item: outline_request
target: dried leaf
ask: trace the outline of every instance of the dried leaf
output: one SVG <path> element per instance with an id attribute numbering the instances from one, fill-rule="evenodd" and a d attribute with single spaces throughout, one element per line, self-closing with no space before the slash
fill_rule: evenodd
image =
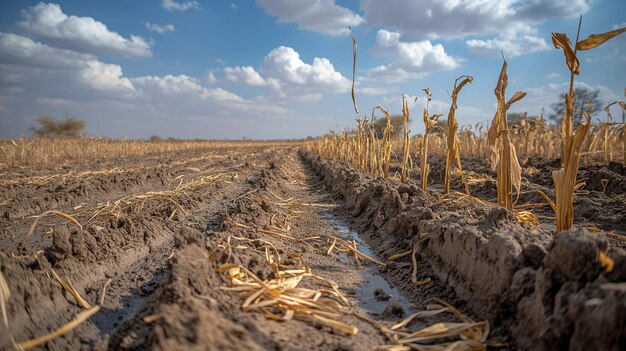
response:
<path id="1" fill-rule="evenodd" d="M 4 324 L 8 328 L 9 325 L 8 320 L 8 316 L 6 307 L 8 303 L 10 295 L 10 291 L 7 283 L 1 271 L 0 272 L 0 311 L 2 312 L 2 316 Z"/>
<path id="2" fill-rule="evenodd" d="M 555 48 L 561 48 L 563 49 L 567 64 L 571 72 L 575 74 L 579 74 L 579 62 L 573 49 L 571 41 L 567 35 L 563 33 L 558 33 L 552 32 L 552 40 Z"/>
<path id="3" fill-rule="evenodd" d="M 511 167 L 510 171 L 511 179 L 511 184 L 516 188 L 518 195 L 521 190 L 522 169 L 519 163 L 515 148 L 515 147 L 511 141 L 510 146 L 510 162 Z"/>
<path id="4" fill-rule="evenodd" d="M 576 46 L 577 50 L 587 50 L 592 49 L 600 45 L 610 39 L 622 33 L 626 32 L 626 27 L 624 28 L 618 29 L 604 33 L 600 34 L 593 34 L 584 40 L 578 42 Z"/>
<path id="5" fill-rule="evenodd" d="M 351 94 L 354 107 L 355 111 L 357 115 L 360 113 L 357 106 L 356 102 L 355 91 L 356 66 L 357 50 L 357 43 L 352 31 L 351 27 L 349 27 L 351 37 L 353 45 L 353 72 L 352 87 Z"/>
<path id="6" fill-rule="evenodd" d="M 614 260 L 607 256 L 603 251 L 599 251 L 598 254 L 598 258 L 602 266 L 603 267 L 604 267 L 606 272 L 610 272 L 613 270 L 614 266 Z"/>
<path id="7" fill-rule="evenodd" d="M 507 111 L 509 109 L 512 104 L 520 100 L 526 96 L 526 92 L 518 91 L 514 93 L 513 98 L 512 96 L 506 104 Z"/>

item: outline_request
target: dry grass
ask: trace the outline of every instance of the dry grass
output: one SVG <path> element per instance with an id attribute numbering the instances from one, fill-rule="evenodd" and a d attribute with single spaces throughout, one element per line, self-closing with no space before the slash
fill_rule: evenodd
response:
<path id="1" fill-rule="evenodd" d="M 258 311 L 270 320 L 285 321 L 293 319 L 300 320 L 314 324 L 326 326 L 344 334 L 351 335 L 358 333 L 358 329 L 338 320 L 343 313 L 347 311 L 348 301 L 338 288 L 336 283 L 316 275 L 307 267 L 301 257 L 295 254 L 291 254 L 292 261 L 297 262 L 297 266 L 287 265 L 276 248 L 271 242 L 261 239 L 250 239 L 242 237 L 230 236 L 224 241 L 217 240 L 210 251 L 209 261 L 214 262 L 225 262 L 216 268 L 217 273 L 227 272 L 230 286 L 221 288 L 237 294 L 243 302 L 241 307 L 245 311 Z M 253 251 L 264 256 L 266 265 L 274 272 L 274 279 L 262 279 L 244 267 L 234 263 L 235 251 Z M 314 286 L 317 288 L 303 288 L 298 286 L 304 279 L 308 280 L 307 286 Z"/>
<path id="2" fill-rule="evenodd" d="M 40 168 L 79 163 L 83 164 L 89 162 L 112 160 L 133 157 L 157 156 L 169 153 L 173 154 L 188 151 L 214 151 L 221 148 L 270 146 L 281 147 L 297 145 L 301 141 L 218 141 L 202 140 L 160 141 L 156 142 L 140 140 L 116 140 L 104 138 L 23 138 L 15 140 L 0 140 L 0 169 L 23 167 Z"/>
<path id="3" fill-rule="evenodd" d="M 376 321 L 361 312 L 355 312 L 355 316 L 371 324 L 382 332 L 390 343 L 379 347 L 374 350 L 398 351 L 419 350 L 425 351 L 446 350 L 485 350 L 488 345 L 504 346 L 500 343 L 495 343 L 487 340 L 490 329 L 488 321 L 475 322 L 471 319 L 449 304 L 439 299 L 434 299 L 433 303 L 427 305 L 426 310 L 413 313 L 400 322 L 390 326 L 384 323 Z M 425 327 L 416 331 L 410 331 L 407 327 L 412 321 L 436 316 L 450 313 L 459 321 L 451 322 L 439 322 Z"/>

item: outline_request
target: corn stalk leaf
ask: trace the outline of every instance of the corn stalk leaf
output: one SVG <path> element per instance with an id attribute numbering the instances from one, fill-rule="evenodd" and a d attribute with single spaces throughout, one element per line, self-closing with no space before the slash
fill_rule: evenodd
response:
<path id="1" fill-rule="evenodd" d="M 349 27 L 350 31 L 350 33 L 353 45 L 353 74 L 352 85 L 351 94 L 354 107 L 355 111 L 358 116 L 359 112 L 356 102 L 355 91 L 356 66 L 357 50 L 357 43 L 353 34 L 352 31 L 351 27 Z"/>
<path id="2" fill-rule="evenodd" d="M 571 72 L 575 74 L 579 74 L 579 61 L 572 47 L 571 41 L 567 35 L 563 33 L 558 33 L 552 32 L 552 40 L 555 48 L 562 48 L 565 56 L 567 65 Z"/>
<path id="3" fill-rule="evenodd" d="M 512 104 L 520 100 L 526 96 L 526 92 L 518 91 L 514 93 L 514 94 L 509 100 L 506 104 L 506 109 L 508 110 Z"/>
<path id="4" fill-rule="evenodd" d="M 594 48 L 600 45 L 610 39 L 622 33 L 626 32 L 626 27 L 624 28 L 618 29 L 604 33 L 600 34 L 592 34 L 587 38 L 583 40 L 578 42 L 576 46 L 577 50 L 589 50 Z"/>
<path id="5" fill-rule="evenodd" d="M 515 147 L 511 141 L 510 147 L 511 163 L 510 165 L 511 179 L 512 186 L 514 186 L 518 194 L 521 190 L 522 169 L 519 163 L 516 153 Z"/>

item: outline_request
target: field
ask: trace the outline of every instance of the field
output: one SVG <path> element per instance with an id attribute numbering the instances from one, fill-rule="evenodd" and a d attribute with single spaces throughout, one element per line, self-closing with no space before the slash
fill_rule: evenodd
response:
<path id="1" fill-rule="evenodd" d="M 310 142 L 118 142 L 103 140 L 26 140 L 3 143 L 4 161 L 0 173 L 1 293 L 3 349 L 221 349 L 403 350 L 478 349 L 618 349 L 625 336 L 626 229 L 625 168 L 617 159 L 605 166 L 595 158 L 577 172 L 586 185 L 574 195 L 575 227 L 588 227 L 554 234 L 554 213 L 538 190 L 554 198 L 549 172 L 560 167 L 558 159 L 522 158 L 523 184 L 514 212 L 495 205 L 497 176 L 481 156 L 462 153 L 463 168 L 472 196 L 466 196 L 460 170 L 452 168 L 450 194 L 443 197 L 446 159 L 433 136 L 428 189 L 422 190 L 418 165 L 409 166 L 403 183 L 402 139 L 392 140 L 388 178 L 358 171 L 347 162 L 333 161 L 314 152 L 325 140 Z M 82 142 L 81 155 L 67 151 Z M 419 146 L 414 146 L 410 159 L 419 159 Z M 27 155 L 42 155 L 37 161 Z"/>

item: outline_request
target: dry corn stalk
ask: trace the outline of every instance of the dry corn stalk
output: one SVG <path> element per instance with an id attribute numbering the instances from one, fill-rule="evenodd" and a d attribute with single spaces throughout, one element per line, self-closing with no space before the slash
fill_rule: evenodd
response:
<path id="1" fill-rule="evenodd" d="M 613 37 L 624 32 L 626 28 L 624 28 L 597 35 L 595 33 L 579 43 L 577 34 L 575 49 L 565 33 L 551 33 L 554 46 L 563 50 L 570 73 L 570 87 L 569 92 L 566 96 L 566 107 L 563 118 L 562 129 L 564 140 L 562 153 L 563 157 L 561 170 L 553 171 L 552 177 L 555 184 L 556 202 L 556 233 L 569 229 L 573 226 L 573 196 L 576 183 L 576 178 L 579 166 L 580 150 L 589 128 L 589 114 L 582 111 L 587 121 L 580 124 L 574 134 L 572 123 L 575 102 L 574 83 L 574 78 L 579 72 L 579 61 L 576 55 L 576 50 L 588 50 L 594 48 Z M 578 30 L 579 34 L 582 21 L 581 15 Z"/>
<path id="2" fill-rule="evenodd" d="M 409 136 L 410 132 L 408 128 L 408 124 L 410 111 L 406 97 L 402 94 L 402 100 L 403 110 L 402 108 L 403 116 L 404 133 L 403 142 L 403 156 L 401 168 L 401 181 L 406 182 L 409 175 L 409 171 L 408 166 L 410 155 L 410 149 Z"/>
<path id="3" fill-rule="evenodd" d="M 441 114 L 429 115 L 429 104 L 432 99 L 432 95 L 430 92 L 429 88 L 423 89 L 427 97 L 427 99 L 423 114 L 423 117 L 425 129 L 421 151 L 420 158 L 421 178 L 421 182 L 422 188 L 425 192 L 427 189 L 428 177 L 430 169 L 428 162 L 428 156 L 429 134 L 430 130 L 434 127 L 437 121 Z"/>
<path id="4" fill-rule="evenodd" d="M 466 193 L 470 196 L 470 191 L 468 185 L 463 177 L 461 162 L 460 157 L 460 152 L 457 137 L 458 123 L 456 120 L 455 115 L 457 107 L 457 102 L 458 94 L 465 85 L 472 82 L 473 78 L 470 76 L 462 76 L 456 79 L 451 97 L 452 101 L 448 116 L 447 123 L 448 127 L 447 134 L 447 153 L 443 195 L 450 193 L 450 172 L 455 159 L 460 170 L 463 182 L 465 186 Z M 462 81 L 458 83 L 460 79 Z"/>
<path id="5" fill-rule="evenodd" d="M 391 159 L 392 146 L 391 139 L 391 135 L 393 131 L 393 128 L 391 124 L 391 117 L 389 113 L 383 106 L 379 104 L 376 108 L 383 112 L 386 119 L 386 123 L 385 128 L 383 132 L 382 143 L 382 159 L 383 177 L 388 178 Z"/>
<path id="6" fill-rule="evenodd" d="M 463 314 L 459 310 L 442 300 L 434 299 L 434 303 L 427 305 L 426 310 L 413 313 L 400 322 L 390 326 L 374 320 L 365 314 L 357 311 L 355 316 L 371 324 L 380 330 L 389 339 L 389 344 L 378 347 L 374 350 L 442 350 L 485 350 L 488 342 L 489 326 L 488 321 L 476 322 Z M 407 327 L 414 320 L 436 316 L 444 313 L 453 314 L 461 322 L 441 322 L 430 325 L 416 331 L 410 331 Z"/>
<path id="7" fill-rule="evenodd" d="M 619 101 L 619 105 L 622 109 L 622 124 L 621 128 L 622 140 L 622 162 L 626 167 L 626 103 L 623 101 Z M 624 97 L 626 97 L 626 88 L 624 88 Z"/>
<path id="8" fill-rule="evenodd" d="M 604 109 L 607 115 L 607 119 L 605 123 L 601 123 L 603 143 L 603 155 L 604 165 L 608 165 L 612 158 L 610 154 L 611 154 L 609 146 L 609 129 L 612 124 L 612 116 L 610 112 L 610 107 L 613 105 L 618 103 L 618 100 L 608 104 Z"/>
<path id="9" fill-rule="evenodd" d="M 508 84 L 508 78 L 506 71 L 508 64 L 506 60 L 504 60 L 497 85 L 495 91 L 498 107 L 488 132 L 488 138 L 492 151 L 491 163 L 493 168 L 497 173 L 497 182 L 498 204 L 504 207 L 508 210 L 513 210 L 512 187 L 514 185 L 519 194 L 521 183 L 521 168 L 518 161 L 515 148 L 510 139 L 507 117 L 507 110 L 514 102 L 518 101 L 524 97 L 527 93 L 518 91 L 514 95 L 507 103 L 505 100 L 506 88 Z"/>
<path id="10" fill-rule="evenodd" d="M 265 263 L 271 268 L 274 273 L 275 278 L 266 280 L 261 279 L 246 268 L 230 261 L 217 267 L 216 272 L 227 272 L 231 286 L 221 289 L 237 293 L 243 301 L 242 308 L 245 311 L 258 311 L 264 314 L 266 318 L 281 321 L 296 319 L 330 327 L 345 334 L 353 335 L 359 332 L 357 328 L 336 320 L 348 302 L 338 289 L 337 284 L 329 280 L 312 274 L 309 268 L 305 266 L 302 258 L 296 255 L 292 255 L 300 264 L 296 267 L 285 265 L 274 245 L 267 241 L 259 239 L 252 239 L 230 236 L 225 243 L 217 240 L 210 252 L 209 261 L 216 262 L 225 252 L 229 252 L 226 261 L 231 259 L 233 252 L 232 248 L 258 250 L 241 244 L 255 242 L 264 244 Z M 318 289 L 312 289 L 299 287 L 300 282 L 307 278 L 322 286 Z M 241 245 L 231 245 L 232 240 L 240 241 Z"/>

